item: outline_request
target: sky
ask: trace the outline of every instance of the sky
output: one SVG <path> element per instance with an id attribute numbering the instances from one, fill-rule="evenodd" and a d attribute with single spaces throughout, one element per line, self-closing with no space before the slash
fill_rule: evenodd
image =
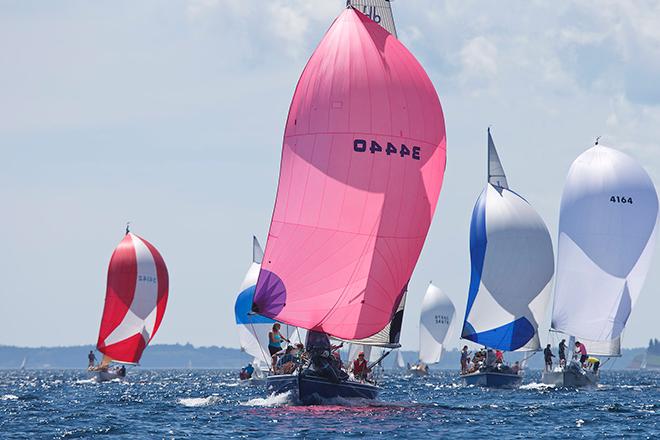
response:
<path id="1" fill-rule="evenodd" d="M 106 273 L 110 255 L 123 236 L 125 222 L 132 221 L 132 230 L 157 246 L 168 265 L 171 280 L 168 309 L 154 343 L 185 343 L 239 347 L 232 310 L 237 290 L 250 263 L 252 234 L 265 242 L 275 197 L 284 125 L 293 90 L 307 59 L 343 6 L 344 0 L 241 0 L 115 1 L 111 2 L 0 0 L 0 229 L 4 236 L 0 262 L 0 344 L 46 346 L 96 343 L 105 292 Z M 486 181 L 486 128 L 490 126 L 510 185 L 536 208 L 550 228 L 555 248 L 561 191 L 570 163 L 601 135 L 601 143 L 623 150 L 642 163 L 657 185 L 660 177 L 660 1 L 554 1 L 395 0 L 393 7 L 400 40 L 415 54 L 432 79 L 444 108 L 447 132 L 447 171 L 434 219 L 410 286 L 402 339 L 405 350 L 418 348 L 418 316 L 424 291 L 430 279 L 450 296 L 462 321 L 469 282 L 469 225 L 472 208 Z M 660 305 L 660 258 L 657 254 L 624 336 L 624 347 L 645 346 L 650 337 L 660 337 L 657 315 Z"/>

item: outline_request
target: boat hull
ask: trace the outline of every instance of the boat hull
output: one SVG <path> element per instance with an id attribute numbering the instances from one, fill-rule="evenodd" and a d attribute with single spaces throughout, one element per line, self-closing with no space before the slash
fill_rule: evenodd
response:
<path id="1" fill-rule="evenodd" d="M 553 371 L 543 372 L 542 377 L 542 382 L 547 385 L 552 385 L 556 387 L 576 388 L 597 386 L 598 382 L 598 375 L 590 371 L 582 371 L 567 370 L 563 371 Z"/>
<path id="2" fill-rule="evenodd" d="M 346 398 L 350 399 L 355 398 L 374 400 L 378 397 L 380 390 L 378 386 L 372 384 L 357 382 L 349 380 L 336 383 L 322 377 L 302 375 L 298 379 L 298 398 L 301 403 L 307 405 L 313 405 L 322 404 L 326 399 Z"/>
<path id="3" fill-rule="evenodd" d="M 522 381 L 522 376 L 516 374 L 512 374 L 493 372 L 476 372 L 460 376 L 465 386 L 477 386 L 491 388 L 516 388 L 520 386 Z"/>
<path id="4" fill-rule="evenodd" d="M 95 374 L 97 382 L 102 382 L 111 381 L 115 379 L 124 379 L 124 377 L 115 372 L 107 371 L 97 371 Z"/>
<path id="5" fill-rule="evenodd" d="M 266 388 L 269 393 L 281 394 L 282 393 L 291 392 L 296 401 L 305 405 L 311 405 L 322 404 L 326 399 L 345 398 L 359 398 L 373 400 L 378 397 L 380 390 L 378 386 L 371 384 L 358 382 L 350 380 L 335 383 L 323 377 L 312 375 L 295 375 L 279 375 L 269 376 L 266 381 Z"/>

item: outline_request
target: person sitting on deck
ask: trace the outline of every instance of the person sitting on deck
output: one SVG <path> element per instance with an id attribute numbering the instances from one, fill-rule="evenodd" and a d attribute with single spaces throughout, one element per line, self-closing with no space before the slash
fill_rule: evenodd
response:
<path id="1" fill-rule="evenodd" d="M 368 373 L 372 370 L 368 366 L 367 362 L 365 358 L 364 352 L 360 352 L 357 359 L 353 362 L 352 369 L 353 374 L 356 379 L 361 380 L 366 380 Z"/>
<path id="2" fill-rule="evenodd" d="M 118 369 L 117 374 L 122 378 L 126 376 L 126 369 L 124 365 L 123 365 Z"/>
<path id="3" fill-rule="evenodd" d="M 486 367 L 490 367 L 491 368 L 495 366 L 496 358 L 495 353 L 492 349 L 488 349 L 486 353 L 486 361 L 485 363 Z"/>
<path id="4" fill-rule="evenodd" d="M 503 359 L 503 352 L 499 349 L 495 351 L 496 360 L 496 364 L 503 364 L 504 360 Z"/>
<path id="5" fill-rule="evenodd" d="M 545 371 L 552 371 L 552 363 L 553 365 L 552 359 L 554 356 L 551 349 L 551 344 L 547 344 L 546 348 L 543 351 L 545 363 Z"/>
<path id="6" fill-rule="evenodd" d="M 469 356 L 468 346 L 466 345 L 462 348 L 460 361 L 461 369 L 461 374 L 465 374 L 467 372 L 468 368 L 468 364 L 470 359 Z"/>
<path id="7" fill-rule="evenodd" d="M 92 350 L 91 349 L 88 355 L 88 368 L 93 368 L 96 362 L 96 358 Z"/>
<path id="8" fill-rule="evenodd" d="M 566 340 L 562 339 L 558 346 L 559 354 L 559 360 L 560 366 L 563 367 L 566 365 L 566 358 L 565 354 L 566 348 Z"/>
<path id="9" fill-rule="evenodd" d="M 519 362 L 517 360 L 511 368 L 511 372 L 514 374 L 518 374 L 520 370 Z"/>
<path id="10" fill-rule="evenodd" d="M 281 356 L 276 365 L 276 374 L 290 374 L 294 372 L 297 366 L 296 357 L 292 354 L 293 348 L 291 345 L 286 348 L 285 354 Z"/>
<path id="11" fill-rule="evenodd" d="M 254 373 L 254 368 L 251 363 L 248 363 L 247 366 L 243 367 L 240 372 L 238 377 L 242 380 L 246 380 L 251 378 L 253 373 Z"/>
<path id="12" fill-rule="evenodd" d="M 575 353 L 580 355 L 580 357 L 579 361 L 582 367 L 585 368 L 586 366 L 586 362 L 588 357 L 587 350 L 585 345 L 578 341 L 576 341 L 575 344 Z"/>

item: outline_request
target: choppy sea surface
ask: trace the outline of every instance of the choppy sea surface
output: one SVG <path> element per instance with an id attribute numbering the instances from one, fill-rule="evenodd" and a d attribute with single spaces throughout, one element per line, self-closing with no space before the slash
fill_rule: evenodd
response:
<path id="1" fill-rule="evenodd" d="M 237 372 L 201 370 L 146 370 L 138 368 L 129 370 L 128 381 L 96 383 L 87 372 L 70 370 L 0 371 L 0 439 L 42 439 L 96 438 L 109 439 L 294 438 L 368 438 L 381 437 L 422 439 L 443 437 L 504 439 L 513 438 L 660 438 L 660 372 L 603 371 L 600 387 L 589 390 L 569 390 L 548 388 L 540 384 L 540 372 L 529 372 L 520 390 L 491 390 L 461 386 L 455 371 L 433 371 L 430 376 L 422 378 L 390 372 L 380 379 L 384 390 L 379 401 L 332 401 L 323 406 L 306 407 L 293 404 L 287 395 L 267 395 L 260 387 L 240 385 L 235 378 Z"/>

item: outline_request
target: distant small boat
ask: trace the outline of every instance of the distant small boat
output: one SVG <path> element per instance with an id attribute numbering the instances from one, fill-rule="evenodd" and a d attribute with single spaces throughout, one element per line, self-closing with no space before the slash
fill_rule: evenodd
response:
<path id="1" fill-rule="evenodd" d="M 556 386 L 579 387 L 598 384 L 599 375 L 570 359 L 576 339 L 584 344 L 590 356 L 620 357 L 622 334 L 650 267 L 656 239 L 659 207 L 656 189 L 649 175 L 637 161 L 623 152 L 600 145 L 597 140 L 595 145 L 584 152 L 571 164 L 563 190 L 560 210 L 557 267 L 551 329 L 569 337 L 567 366 L 543 373 L 542 382 Z"/>
<path id="2" fill-rule="evenodd" d="M 121 377 L 125 372 L 125 368 L 112 368 L 111 364 L 137 365 L 144 350 L 157 332 L 165 312 L 168 296 L 168 273 L 163 258 L 154 246 L 140 237 L 130 232 L 127 227 L 125 236 L 113 253 L 109 264 L 105 304 L 96 348 L 104 355 L 100 364 L 89 369 L 96 374 L 98 381 L 106 381 Z"/>
<path id="3" fill-rule="evenodd" d="M 455 316 L 455 308 L 448 296 L 432 283 L 430 283 L 423 299 L 420 317 L 420 339 L 419 362 L 409 368 L 409 372 L 413 374 L 422 376 L 428 374 L 428 366 L 439 362 L 442 356 L 444 350 L 443 346 L 447 338 Z"/>
<path id="4" fill-rule="evenodd" d="M 26 369 L 27 361 L 27 357 L 24 357 L 19 368 L 22 372 L 23 371 Z"/>
<path id="5" fill-rule="evenodd" d="M 522 380 L 521 373 L 503 363 L 498 363 L 492 350 L 511 351 L 538 351 L 540 347 L 538 332 L 538 324 L 546 312 L 554 266 L 552 242 L 547 228 L 541 217 L 525 199 L 510 189 L 489 129 L 488 130 L 488 183 L 475 204 L 471 219 L 470 234 L 471 277 L 461 338 L 489 348 L 483 359 L 470 370 L 461 374 L 463 384 L 490 387 L 518 387 Z"/>
<path id="6" fill-rule="evenodd" d="M 251 364 L 254 369 L 252 376 L 246 380 L 253 385 L 265 385 L 265 378 L 270 369 L 271 359 L 268 348 L 269 340 L 268 335 L 276 321 L 256 314 L 251 311 L 253 299 L 259 272 L 263 258 L 263 251 L 257 238 L 253 236 L 252 247 L 252 262 L 241 284 L 235 304 L 235 321 L 238 331 L 241 350 L 253 358 Z M 283 325 L 283 334 L 293 342 L 301 342 L 305 335 L 305 330 L 298 329 L 292 326 Z"/>

